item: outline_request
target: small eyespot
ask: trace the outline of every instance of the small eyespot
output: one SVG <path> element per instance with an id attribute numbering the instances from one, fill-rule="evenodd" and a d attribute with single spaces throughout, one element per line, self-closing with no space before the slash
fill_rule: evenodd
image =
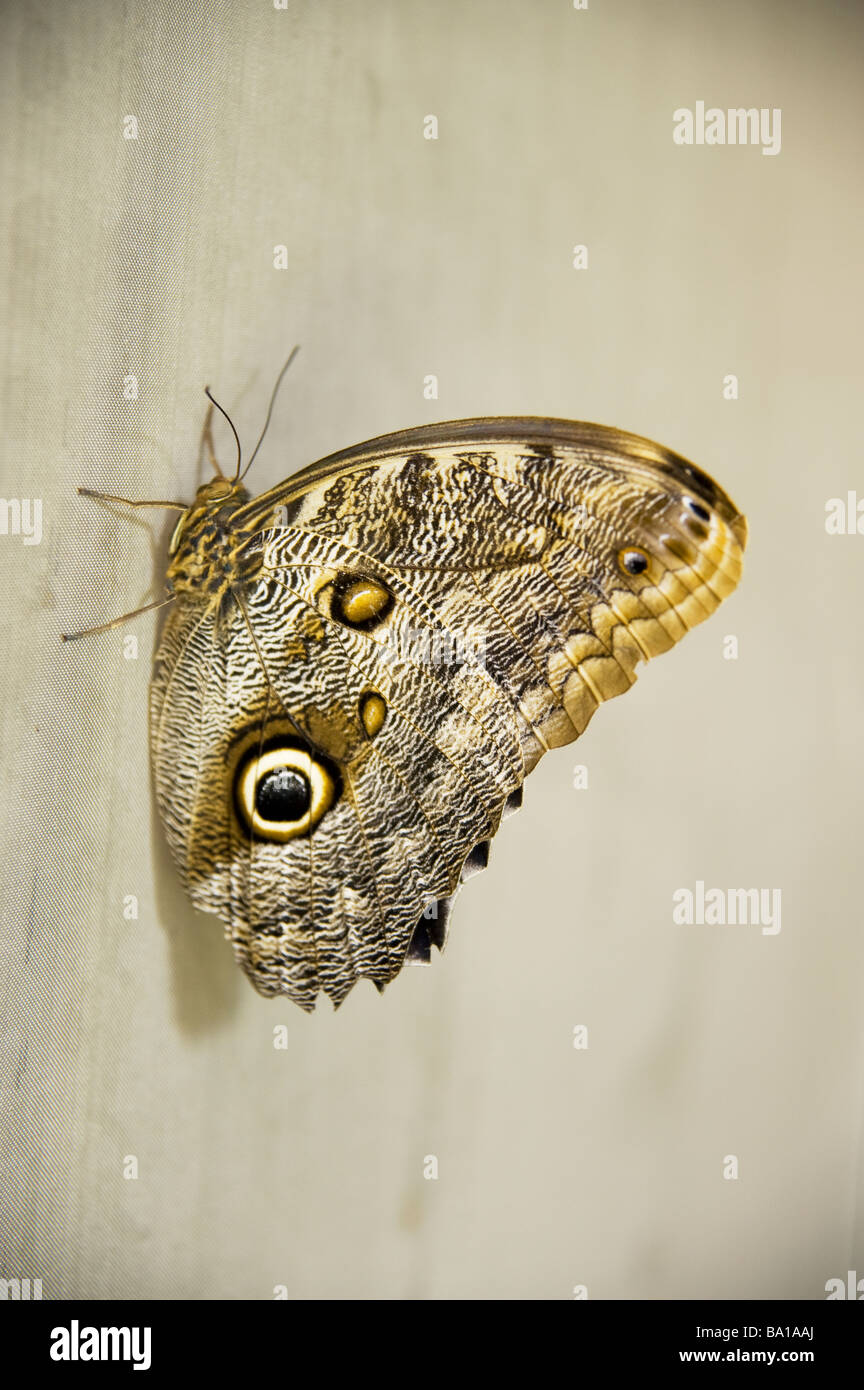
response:
<path id="1" fill-rule="evenodd" d="M 704 523 L 708 523 L 711 519 L 711 515 L 707 508 L 700 503 L 690 498 L 685 498 L 685 504 L 691 513 Z"/>
<path id="2" fill-rule="evenodd" d="M 375 692 L 366 692 L 359 701 L 359 714 L 366 733 L 369 738 L 373 738 L 383 726 L 387 713 L 387 707 L 383 698 Z"/>
<path id="3" fill-rule="evenodd" d="M 393 607 L 393 596 L 386 587 L 374 579 L 349 575 L 344 575 L 335 581 L 333 594 L 332 615 L 346 626 L 359 630 L 368 630 L 383 621 Z"/>
<path id="4" fill-rule="evenodd" d="M 625 548 L 619 552 L 618 561 L 620 568 L 626 573 L 633 575 L 641 574 L 648 568 L 649 558 L 646 552 L 639 547 L 632 546 Z"/>
<path id="5" fill-rule="evenodd" d="M 259 755 L 257 748 L 240 763 L 235 779 L 235 801 L 238 812 L 247 829 L 260 839 L 281 843 L 311 831 L 335 800 L 338 789 L 336 776 L 330 768 L 302 748 L 287 744 L 271 747 Z"/>

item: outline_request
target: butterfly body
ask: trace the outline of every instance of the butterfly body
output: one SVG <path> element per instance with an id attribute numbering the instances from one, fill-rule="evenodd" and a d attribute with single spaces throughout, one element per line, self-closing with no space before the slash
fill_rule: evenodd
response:
<path id="1" fill-rule="evenodd" d="M 240 964 L 263 995 L 286 995 L 308 1010 L 322 989 L 338 1005 L 359 977 L 383 987 L 410 957 L 427 959 L 430 945 L 444 945 L 450 901 L 462 878 L 486 863 L 489 842 L 542 752 L 577 738 L 601 702 L 630 688 L 637 664 L 668 649 L 736 587 L 746 536 L 744 518 L 712 480 L 681 457 L 634 435 L 577 422 L 503 418 L 453 422 L 382 437 L 314 464 L 257 499 L 225 478 L 206 483 L 178 523 L 166 580 L 174 599 L 158 646 L 151 692 L 151 742 L 157 798 L 169 845 L 194 905 L 222 918 Z"/>
<path id="2" fill-rule="evenodd" d="M 169 592 L 187 596 L 191 602 L 204 601 L 220 601 L 244 576 L 241 546 L 250 533 L 236 526 L 234 520 L 238 511 L 249 498 L 249 494 L 241 485 L 224 484 L 215 492 L 212 484 L 206 484 L 199 490 L 195 501 L 180 518 L 171 542 L 171 555 L 166 575 L 166 586 Z"/>

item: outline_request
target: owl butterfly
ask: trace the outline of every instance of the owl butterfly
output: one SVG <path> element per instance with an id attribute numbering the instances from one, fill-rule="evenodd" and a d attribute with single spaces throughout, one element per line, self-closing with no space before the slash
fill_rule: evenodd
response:
<path id="1" fill-rule="evenodd" d="M 432 425 L 383 436 L 313 463 L 260 497 L 251 498 L 237 472 L 209 480 L 183 510 L 172 540 L 165 603 L 172 604 L 157 649 L 151 689 L 150 732 L 156 795 L 168 843 L 194 907 L 221 917 L 239 962 L 260 994 L 285 996 L 310 1011 L 322 989 L 337 1006 L 361 977 L 383 988 L 410 958 L 429 960 L 431 946 L 444 947 L 451 900 L 463 878 L 483 866 L 502 817 L 521 803 L 523 781 L 545 751 L 577 739 L 601 703 L 630 689 L 639 663 L 666 651 L 712 612 L 739 583 L 746 521 L 712 479 L 680 456 L 641 437 L 593 424 L 536 418 L 483 418 Z"/>

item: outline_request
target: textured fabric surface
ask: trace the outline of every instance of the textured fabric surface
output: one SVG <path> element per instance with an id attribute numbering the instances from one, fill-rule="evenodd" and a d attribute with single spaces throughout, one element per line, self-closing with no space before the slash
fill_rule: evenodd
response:
<path id="1" fill-rule="evenodd" d="M 3 499 L 42 503 L 41 543 L 0 534 L 3 642 L 2 1121 L 0 1278 L 42 1278 L 44 1297 L 202 1298 L 341 1297 L 592 1297 L 823 1297 L 826 1280 L 864 1269 L 860 858 L 862 537 L 825 533 L 825 502 L 860 485 L 860 330 L 850 299 L 859 276 L 862 17 L 856 5 L 628 3 L 613 6 L 404 0 L 274 5 L 267 0 L 11 3 L 2 13 Z M 216 919 L 195 914 L 179 889 L 152 809 L 147 747 L 147 692 L 155 619 L 63 647 L 59 632 L 99 622 L 158 597 L 170 521 L 78 498 L 77 484 L 135 496 L 191 497 L 207 382 L 230 410 L 247 445 L 258 435 L 273 379 L 294 342 L 302 344 L 250 482 L 262 489 L 319 456 L 387 430 L 488 413 L 593 419 L 653 437 L 704 466 L 748 513 L 751 536 L 740 593 L 595 719 L 581 741 L 544 759 L 494 844 L 490 868 L 461 892 L 445 956 L 406 971 L 383 995 L 359 985 L 336 1015 L 257 998 L 236 968 Z M 782 109 L 782 149 L 675 144 L 672 112 L 697 104 Z M 782 930 L 674 923 L 673 893 L 697 885 L 782 890 Z"/>

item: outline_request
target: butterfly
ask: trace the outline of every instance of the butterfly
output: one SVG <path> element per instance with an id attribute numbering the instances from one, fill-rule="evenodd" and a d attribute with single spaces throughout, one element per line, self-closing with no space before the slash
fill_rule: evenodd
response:
<path id="1" fill-rule="evenodd" d="M 545 752 L 578 739 L 601 703 L 630 689 L 639 664 L 666 651 L 713 612 L 738 584 L 748 528 L 736 506 L 708 475 L 679 455 L 642 437 L 599 425 L 546 418 L 501 417 L 439 423 L 385 435 L 315 462 L 257 498 L 244 487 L 240 444 L 233 478 L 216 471 L 189 503 L 162 503 L 181 512 L 170 546 L 165 597 L 148 607 L 170 606 L 155 655 L 150 698 L 150 743 L 158 809 L 174 861 L 195 908 L 220 916 L 240 965 L 261 995 L 285 996 L 309 1011 L 322 991 L 337 1007 L 360 978 L 384 988 L 411 958 L 425 961 L 446 942 L 451 903 L 461 881 L 485 865 L 501 818 L 520 805 L 524 779 Z"/>

